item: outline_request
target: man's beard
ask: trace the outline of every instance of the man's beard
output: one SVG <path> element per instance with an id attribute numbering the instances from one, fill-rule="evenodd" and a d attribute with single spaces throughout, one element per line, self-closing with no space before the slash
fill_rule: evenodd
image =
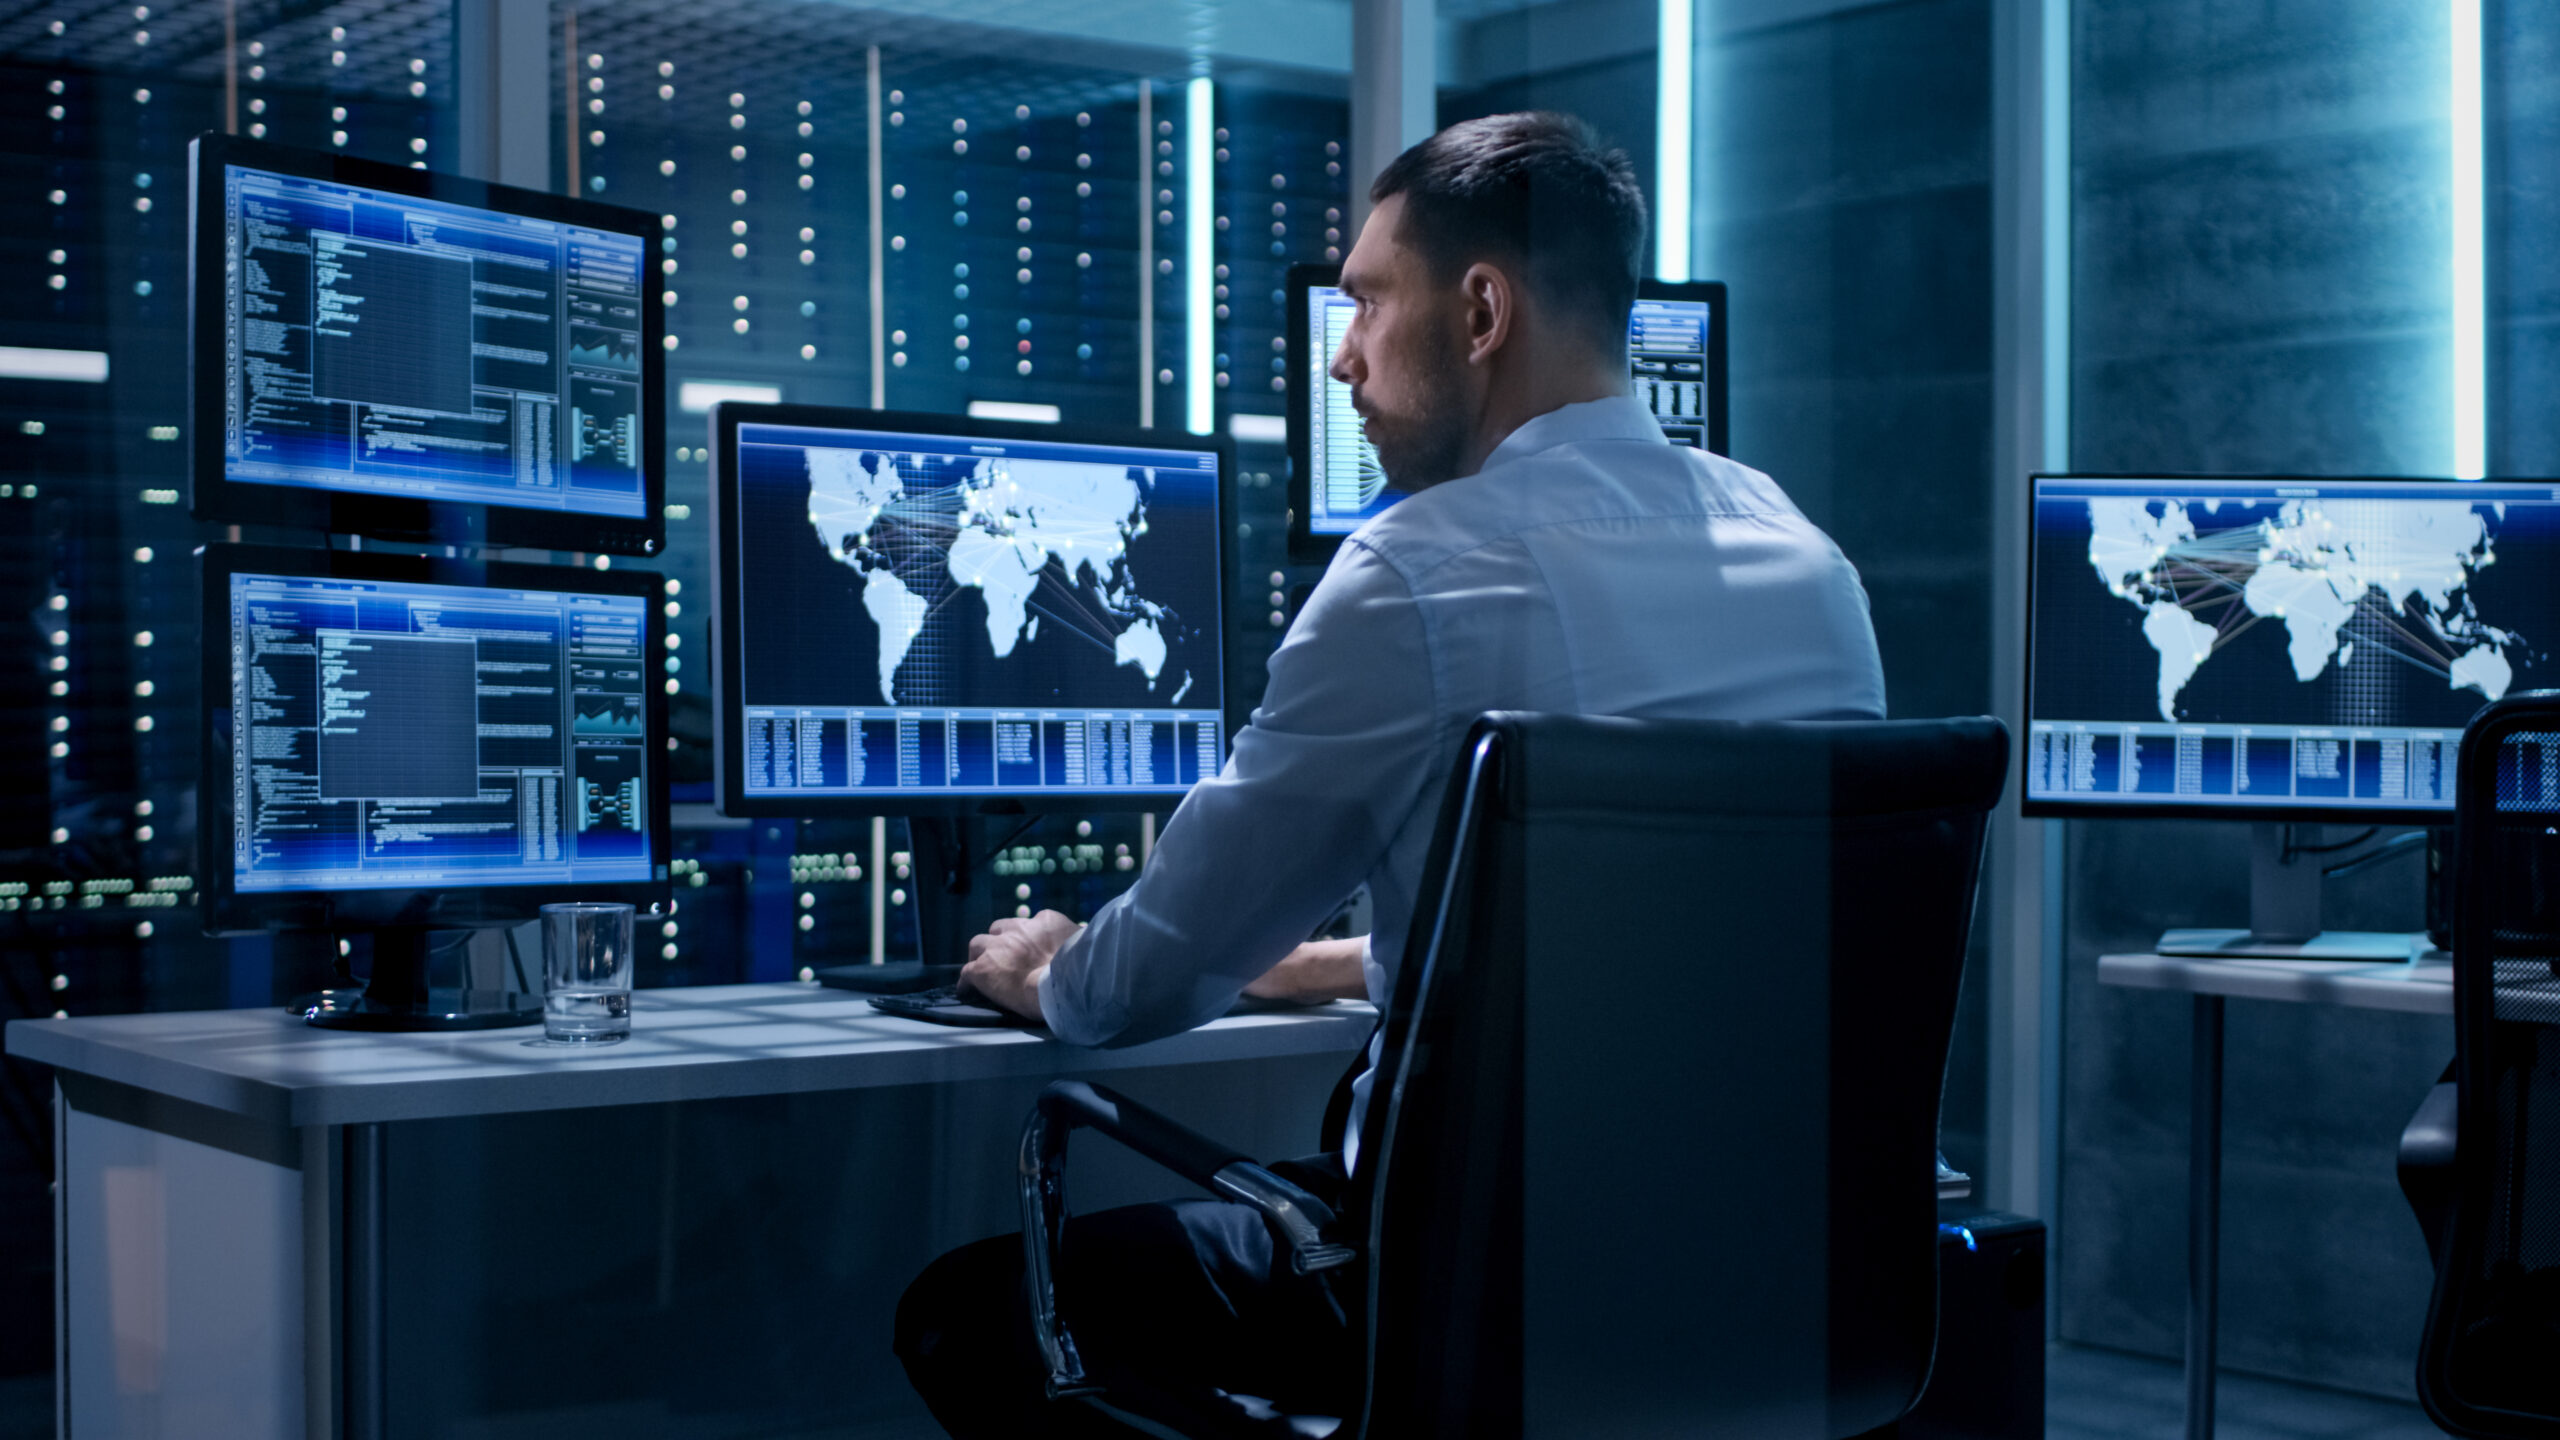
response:
<path id="1" fill-rule="evenodd" d="M 1455 342 L 1436 343 L 1418 358 L 1414 407 L 1407 416 L 1367 418 L 1363 428 L 1391 485 L 1410 494 L 1455 478 L 1472 432 L 1465 413 L 1464 386 Z"/>

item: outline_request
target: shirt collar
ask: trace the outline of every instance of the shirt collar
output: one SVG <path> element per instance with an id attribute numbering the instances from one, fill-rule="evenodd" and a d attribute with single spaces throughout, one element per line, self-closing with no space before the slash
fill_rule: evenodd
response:
<path id="1" fill-rule="evenodd" d="M 1486 460 L 1484 470 L 1566 444 L 1616 440 L 1668 443 L 1652 412 L 1631 396 L 1614 396 L 1598 400 L 1565 405 L 1535 417 L 1515 429 Z"/>

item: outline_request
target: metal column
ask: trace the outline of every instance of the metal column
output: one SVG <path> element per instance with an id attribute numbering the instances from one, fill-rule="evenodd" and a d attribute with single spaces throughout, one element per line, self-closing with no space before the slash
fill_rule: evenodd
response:
<path id="1" fill-rule="evenodd" d="M 539 190 L 551 189 L 550 44 L 550 7 L 516 0 L 456 0 L 454 7 L 456 110 L 460 170 L 473 177 Z"/>
<path id="2" fill-rule="evenodd" d="M 342 1304 L 344 1436 L 349 1440 L 382 1440 L 388 1433 L 385 1268 L 384 1126 L 377 1124 L 346 1126 L 343 1145 Z"/>
<path id="3" fill-rule="evenodd" d="M 2214 1432 L 2218 1304 L 2218 1252 L 2225 1001 L 2220 995 L 2195 996 L 2192 1051 L 2189 1202 L 2188 1308 L 2184 1359 L 2186 1390 L 2185 1436 L 2190 1440 L 2210 1440 Z"/>
<path id="4" fill-rule="evenodd" d="M 1993 8 L 1994 424 L 1991 474 L 1993 707 L 2023 743 L 2028 475 L 2068 467 L 2070 326 L 2070 0 L 1995 0 Z M 2043 1217 L 2057 1240 L 2063 889 L 2061 827 L 2020 818 L 2014 785 L 1991 825 L 1984 913 L 1992 928 L 1985 1198 L 2001 1209 Z"/>
<path id="5" fill-rule="evenodd" d="M 1367 190 L 1375 175 L 1405 149 L 1436 131 L 1435 9 L 1433 0 L 1353 0 L 1352 28 L 1351 149 L 1348 166 L 1354 225 L 1365 222 L 1368 210 Z"/>

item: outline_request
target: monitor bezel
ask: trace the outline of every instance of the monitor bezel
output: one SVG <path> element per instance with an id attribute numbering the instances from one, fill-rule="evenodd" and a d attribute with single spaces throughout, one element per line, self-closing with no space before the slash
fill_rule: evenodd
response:
<path id="1" fill-rule="evenodd" d="M 953 818 L 1006 815 L 1165 812 L 1176 808 L 1189 790 L 1144 793 L 1085 791 L 1046 794 L 1018 791 L 970 795 L 918 795 L 883 792 L 852 795 L 749 796 L 745 788 L 741 610 L 737 568 L 730 559 L 738 507 L 737 438 L 740 425 L 780 425 L 1175 451 L 1215 455 L 1218 552 L 1215 565 L 1222 758 L 1232 748 L 1241 720 L 1231 663 L 1238 645 L 1232 600 L 1236 463 L 1230 437 L 1151 428 L 988 420 L 951 414 L 805 405 L 720 402 L 708 414 L 713 494 L 714 684 L 714 796 L 720 814 L 740 818 L 855 818 L 886 816 Z"/>
<path id="2" fill-rule="evenodd" d="M 1321 565 L 1329 562 L 1345 536 L 1316 534 L 1311 530 L 1313 388 L 1303 374 L 1312 341 L 1307 302 L 1310 289 L 1339 287 L 1340 264 L 1293 264 L 1285 274 L 1286 352 L 1290 366 L 1285 397 L 1286 440 L 1289 463 L 1287 494 L 1289 513 L 1287 552 L 1292 565 Z M 1636 299 L 1705 302 L 1710 306 L 1706 383 L 1708 397 L 1707 450 L 1720 456 L 1730 456 L 1730 424 L 1727 339 L 1730 326 L 1728 286 L 1720 281 L 1671 281 L 1640 279 Z"/>
<path id="3" fill-rule="evenodd" d="M 622 902 L 644 910 L 662 906 L 671 893 L 667 694 L 653 674 L 644 687 L 644 737 L 651 773 L 648 789 L 651 881 L 243 892 L 235 888 L 230 775 L 236 720 L 231 714 L 231 645 L 227 622 L 231 580 L 238 574 L 560 591 L 642 598 L 644 605 L 643 661 L 665 653 L 664 579 L 654 573 L 625 569 L 603 570 L 449 557 L 215 543 L 198 550 L 202 611 L 197 832 L 202 924 L 209 935 L 283 930 L 341 932 L 395 928 L 486 928 L 535 920 L 542 904 L 570 901 Z"/>
<path id="4" fill-rule="evenodd" d="M 222 326 L 207 312 L 225 291 L 223 228 L 207 207 L 219 207 L 224 168 L 233 166 L 319 182 L 340 184 L 633 236 L 647 249 L 662 227 L 654 212 L 345 156 L 207 132 L 190 143 L 188 210 L 189 281 L 188 326 L 191 512 L 198 519 L 402 541 L 652 557 L 665 550 L 665 445 L 667 397 L 663 306 L 650 302 L 651 270 L 642 271 L 641 435 L 642 515 L 613 516 L 447 499 L 429 499 L 231 479 L 226 472 Z"/>
<path id="5" fill-rule="evenodd" d="M 2040 485 L 2047 481 L 2140 481 L 2323 485 L 2460 485 L 2473 483 L 2440 476 L 2380 475 L 2290 475 L 2160 471 L 2038 471 L 2030 472 L 2026 488 L 2023 627 L 2025 647 L 2020 658 L 2019 741 L 2014 747 L 2021 817 L 2033 819 L 2168 819 L 2439 828 L 2452 824 L 2454 809 L 2450 803 L 2441 808 L 2320 805 L 2297 803 L 2244 807 L 2173 801 L 2123 802 L 2032 797 L 2028 787 L 2036 645 L 2036 509 Z M 2492 476 L 2488 484 L 2544 484 L 2538 477 Z"/>

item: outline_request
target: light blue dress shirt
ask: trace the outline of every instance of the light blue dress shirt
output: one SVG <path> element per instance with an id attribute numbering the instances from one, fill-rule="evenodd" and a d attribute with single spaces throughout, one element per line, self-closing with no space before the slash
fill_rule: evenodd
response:
<path id="1" fill-rule="evenodd" d="M 1724 458 L 1667 443 L 1649 411 L 1629 397 L 1566 406 L 1520 426 L 1475 475 L 1430 488 L 1381 513 L 1348 538 L 1269 665 L 1269 689 L 1219 775 L 1193 788 L 1170 820 L 1142 877 L 1055 957 L 1040 994 L 1047 1025 L 1070 1044 L 1126 1046 L 1212 1020 L 1366 883 L 1374 908 L 1365 979 L 1380 1006 L 1391 994 L 1447 777 L 1472 719 L 1494 709 L 1649 717 L 1755 719 L 1881 718 L 1886 696 L 1865 593 L 1851 564 L 1767 476 Z"/>

